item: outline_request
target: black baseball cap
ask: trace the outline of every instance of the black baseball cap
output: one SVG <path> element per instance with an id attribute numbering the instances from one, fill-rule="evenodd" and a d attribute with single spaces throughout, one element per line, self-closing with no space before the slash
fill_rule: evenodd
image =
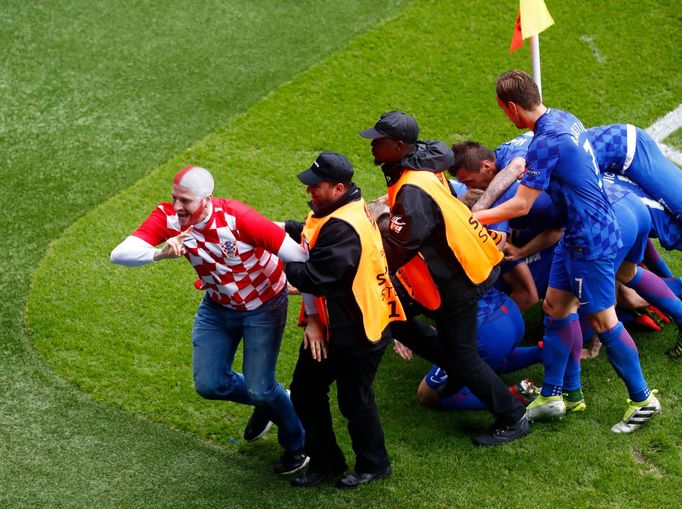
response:
<path id="1" fill-rule="evenodd" d="M 388 138 L 395 140 L 400 140 L 411 144 L 416 142 L 419 134 L 419 128 L 416 121 L 412 116 L 400 111 L 391 111 L 383 113 L 373 127 L 364 130 L 360 132 L 361 136 L 369 139 Z"/>
<path id="2" fill-rule="evenodd" d="M 344 155 L 329 151 L 323 151 L 317 158 L 311 167 L 297 175 L 298 179 L 305 185 L 314 185 L 322 181 L 326 181 L 334 183 L 347 183 L 351 182 L 354 172 L 353 168 L 350 162 Z"/>

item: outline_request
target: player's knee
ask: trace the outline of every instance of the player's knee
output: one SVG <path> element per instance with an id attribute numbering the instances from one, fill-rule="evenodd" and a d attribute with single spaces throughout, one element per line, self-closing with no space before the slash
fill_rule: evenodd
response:
<path id="1" fill-rule="evenodd" d="M 440 406 L 440 400 L 439 393 L 435 390 L 430 387 L 426 384 L 425 379 L 422 379 L 419 386 L 417 390 L 417 397 L 420 404 L 424 406 L 432 407 L 436 407 Z"/>
<path id="2" fill-rule="evenodd" d="M 637 267 L 634 263 L 628 262 L 623 262 L 618 269 L 616 274 L 616 278 L 618 282 L 625 284 L 629 283 L 635 276 Z"/>
<path id="3" fill-rule="evenodd" d="M 230 377 L 216 376 L 216 374 L 205 371 L 198 371 L 194 373 L 194 378 L 195 390 L 200 397 L 210 400 L 222 399 L 226 399 L 232 391 L 232 381 Z"/>
<path id="4" fill-rule="evenodd" d="M 538 296 L 537 292 L 533 293 L 524 291 L 512 294 L 513 299 L 519 308 L 521 312 L 524 312 L 531 308 L 538 300 Z"/>
<path id="5" fill-rule="evenodd" d="M 591 326 L 594 330 L 598 334 L 606 331 L 616 326 L 618 322 L 618 319 L 613 306 L 605 310 L 595 313 L 589 315 L 588 320 Z"/>
<path id="6" fill-rule="evenodd" d="M 213 383 L 206 379 L 195 379 L 195 390 L 199 396 L 205 399 L 212 400 L 219 399 L 218 390 L 217 385 Z"/>
<path id="7" fill-rule="evenodd" d="M 556 307 L 547 299 L 546 298 L 543 302 L 542 309 L 543 307 L 543 313 L 547 316 L 555 316 L 556 311 Z"/>

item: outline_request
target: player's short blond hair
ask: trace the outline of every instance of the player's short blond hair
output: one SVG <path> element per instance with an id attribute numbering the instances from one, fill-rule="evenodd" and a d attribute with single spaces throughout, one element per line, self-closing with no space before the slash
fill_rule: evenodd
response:
<path id="1" fill-rule="evenodd" d="M 527 110 L 531 110 L 541 104 L 541 96 L 537 85 L 531 76 L 526 72 L 519 70 L 512 70 L 500 75 L 496 81 L 496 93 L 499 100 L 506 105 L 510 101 Z"/>

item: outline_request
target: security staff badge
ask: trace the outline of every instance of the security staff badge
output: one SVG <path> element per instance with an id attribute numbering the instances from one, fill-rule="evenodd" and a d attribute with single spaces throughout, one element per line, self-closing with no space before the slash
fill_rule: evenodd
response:
<path id="1" fill-rule="evenodd" d="M 406 225 L 406 223 L 400 215 L 393 215 L 390 220 L 390 230 L 394 232 L 398 236 Z"/>

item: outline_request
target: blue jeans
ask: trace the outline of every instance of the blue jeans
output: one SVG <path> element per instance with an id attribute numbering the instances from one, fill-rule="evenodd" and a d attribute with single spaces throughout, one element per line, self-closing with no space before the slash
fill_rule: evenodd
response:
<path id="1" fill-rule="evenodd" d="M 275 378 L 275 371 L 286 318 L 288 299 L 286 291 L 282 292 L 255 310 L 236 311 L 216 303 L 205 295 L 196 313 L 192 334 L 193 340 L 193 373 L 196 392 L 206 399 L 225 400 L 255 406 L 266 411 L 271 419 L 278 427 L 279 444 L 288 451 L 302 449 L 304 445 L 304 430 L 285 389 Z M 243 363 L 243 374 L 232 370 L 236 350 L 243 337 L 244 342 Z"/>

